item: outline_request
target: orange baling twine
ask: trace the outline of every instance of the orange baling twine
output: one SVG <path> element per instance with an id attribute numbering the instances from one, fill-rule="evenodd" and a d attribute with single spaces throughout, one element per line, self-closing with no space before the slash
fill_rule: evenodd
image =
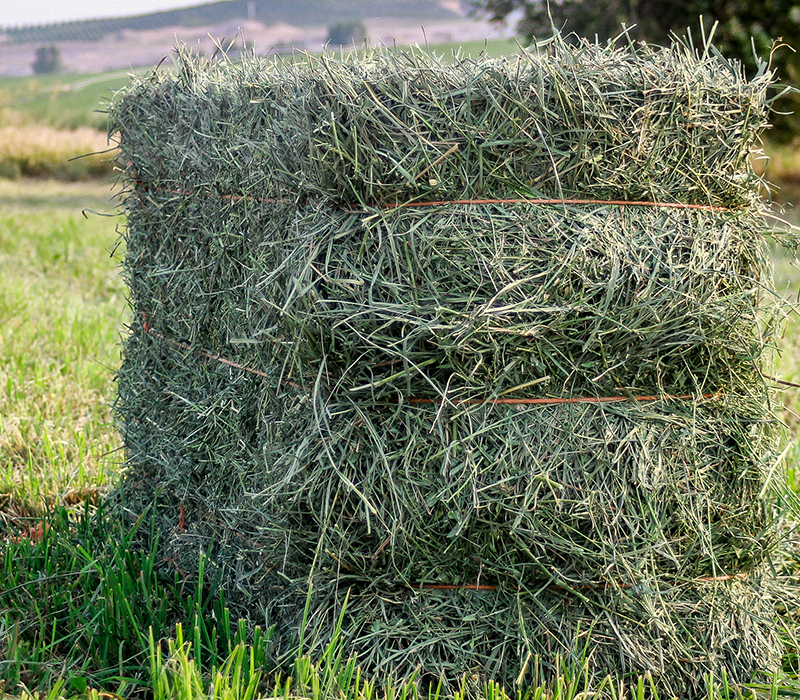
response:
<path id="1" fill-rule="evenodd" d="M 492 592 L 498 590 L 501 586 L 478 584 L 466 584 L 462 585 L 450 584 L 417 583 L 409 585 L 410 588 L 418 590 L 455 590 Z M 616 587 L 627 589 L 633 588 L 633 584 L 620 584 L 604 583 L 593 583 L 569 585 L 564 583 L 553 582 L 546 586 L 550 587 L 587 590 L 592 589 L 610 589 Z M 715 576 L 699 577 L 691 580 L 690 583 L 713 583 L 744 579 L 748 574 L 742 573 Z M 512 586 L 512 590 L 519 590 L 518 586 Z"/>
<path id="2" fill-rule="evenodd" d="M 562 205 L 604 205 L 650 207 L 703 210 L 719 212 L 730 211 L 729 207 L 699 204 L 691 204 L 676 202 L 634 201 L 622 200 L 568 199 L 556 198 L 540 199 L 532 198 L 512 198 L 508 199 L 470 199 L 410 202 L 379 205 L 383 209 L 416 208 L 455 205 L 519 204 Z"/>
<path id="3" fill-rule="evenodd" d="M 455 405 L 480 405 L 485 404 L 508 405 L 545 405 L 591 403 L 607 403 L 631 401 L 644 402 L 706 399 L 717 398 L 719 394 L 709 394 L 698 395 L 663 395 L 592 397 L 566 397 L 521 398 L 467 399 L 453 399 L 449 402 Z M 204 357 L 252 374 L 265 378 L 270 378 L 268 374 L 260 370 L 245 366 L 216 354 L 195 348 L 187 344 L 171 339 L 153 330 L 150 326 L 147 316 L 143 312 L 143 330 L 152 336 L 188 351 L 196 353 Z M 407 399 L 410 404 L 431 404 L 443 402 L 447 399 L 421 398 L 414 397 Z M 298 385 L 290 383 L 293 387 Z"/>
<path id="4" fill-rule="evenodd" d="M 649 207 L 698 210 L 718 212 L 732 211 L 731 207 L 715 205 L 672 202 L 585 199 L 549 198 L 492 198 L 471 199 L 414 201 L 381 204 L 372 208 L 388 210 L 411 208 L 442 207 L 450 205 L 482 205 L 505 204 L 557 205 L 599 205 Z M 245 201 L 253 201 L 262 203 L 289 204 L 295 203 L 295 200 L 276 197 L 262 197 L 250 195 L 209 193 L 214 197 L 234 202 Z M 137 179 L 133 181 L 143 191 L 155 191 L 175 195 L 186 196 L 194 194 L 191 190 L 172 190 L 149 187 Z M 360 211 L 366 213 L 354 205 L 341 205 L 342 209 L 355 213 Z"/>
<path id="5" fill-rule="evenodd" d="M 454 399 L 450 402 L 456 405 L 465 404 L 472 405 L 489 403 L 494 404 L 525 405 L 596 403 L 608 403 L 630 401 L 646 402 L 651 401 L 688 400 L 700 398 L 706 399 L 715 398 L 719 394 L 703 394 L 701 395 L 663 395 L 594 397 L 522 398 L 470 399 Z M 445 399 L 419 398 L 410 398 L 408 403 L 419 404 L 438 403 Z"/>
<path id="6" fill-rule="evenodd" d="M 266 378 L 271 376 L 264 372 L 253 368 L 247 367 L 218 355 L 194 348 L 182 342 L 170 339 L 159 333 L 151 329 L 146 315 L 143 313 L 144 320 L 143 325 L 143 330 L 147 333 L 166 342 L 191 352 L 196 353 L 205 357 L 244 371 Z"/>

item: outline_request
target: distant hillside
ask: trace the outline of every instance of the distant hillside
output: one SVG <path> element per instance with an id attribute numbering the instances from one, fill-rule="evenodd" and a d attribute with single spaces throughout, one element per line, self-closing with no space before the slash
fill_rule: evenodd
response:
<path id="1" fill-rule="evenodd" d="M 175 26 L 194 27 L 250 19 L 255 19 L 267 24 L 285 23 L 301 26 L 329 25 L 341 21 L 381 17 L 429 21 L 456 18 L 457 14 L 440 6 L 435 0 L 317 0 L 224 0 L 192 7 L 128 17 L 66 22 L 55 24 L 8 28 L 4 30 L 12 41 L 19 43 L 29 42 L 48 43 L 59 41 L 93 41 L 123 30 L 144 30 Z"/>

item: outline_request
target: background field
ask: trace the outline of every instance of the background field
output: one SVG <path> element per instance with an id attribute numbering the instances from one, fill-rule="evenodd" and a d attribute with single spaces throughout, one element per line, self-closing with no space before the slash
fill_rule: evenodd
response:
<path id="1" fill-rule="evenodd" d="M 13 42 L 53 42 L 67 40 L 97 40 L 106 35 L 128 30 L 137 31 L 169 27 L 198 27 L 226 22 L 235 22 L 250 16 L 268 25 L 282 23 L 293 24 L 300 23 L 309 26 L 361 19 L 364 15 L 364 6 L 360 0 L 340 0 L 335 5 L 317 0 L 298 0 L 288 3 L 272 0 L 255 0 L 249 9 L 246 0 L 236 2 L 214 2 L 186 8 L 129 17 L 79 21 L 31 27 L 16 27 L 5 30 Z M 417 24 L 458 18 L 459 14 L 441 4 L 425 0 L 371 0 L 369 10 L 370 16 L 413 20 Z"/>
<path id="2" fill-rule="evenodd" d="M 0 122 L 9 125 L 34 123 L 62 129 L 76 129 L 82 127 L 90 127 L 105 132 L 107 121 L 103 106 L 115 91 L 123 87 L 129 81 L 130 71 L 88 75 L 56 75 L 29 77 L 0 77 Z"/>

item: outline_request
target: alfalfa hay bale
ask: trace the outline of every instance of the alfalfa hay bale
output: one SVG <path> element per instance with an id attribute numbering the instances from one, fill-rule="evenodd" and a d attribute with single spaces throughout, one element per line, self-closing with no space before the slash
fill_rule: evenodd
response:
<path id="1" fill-rule="evenodd" d="M 323 57 L 279 64 L 249 58 L 239 63 L 209 63 L 181 52 L 176 73 L 155 71 L 118 95 L 111 114 L 128 183 L 125 269 L 135 315 L 120 375 L 118 408 L 127 451 L 125 505 L 136 516 L 152 505 L 165 567 L 189 577 L 203 552 L 237 612 L 275 624 L 280 654 L 295 652 L 303 614 L 312 653 L 329 643 L 346 598 L 341 639 L 371 671 L 423 672 L 455 681 L 468 671 L 523 684 L 538 656 L 546 668 L 585 649 L 597 674 L 652 671 L 660 688 L 692 694 L 708 670 L 742 681 L 779 663 L 780 645 L 772 601 L 782 588 L 767 572 L 779 532 L 769 497 L 777 456 L 777 423 L 764 377 L 777 326 L 763 223 L 755 215 L 758 182 L 748 157 L 766 123 L 768 73 L 747 82 L 737 67 L 710 51 L 564 44 L 557 38 L 546 51 L 530 51 L 502 60 L 461 60 L 449 65 L 421 52 L 377 51 L 341 60 Z"/>

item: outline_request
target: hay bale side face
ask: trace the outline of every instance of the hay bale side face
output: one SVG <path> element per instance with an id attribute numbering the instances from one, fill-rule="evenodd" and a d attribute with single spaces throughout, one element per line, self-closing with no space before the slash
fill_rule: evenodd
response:
<path id="1" fill-rule="evenodd" d="M 266 202 L 228 201 L 201 194 L 191 205 L 172 193 L 151 193 L 146 200 L 128 198 L 129 219 L 139 238 L 130 241 L 128 280 L 139 312 L 153 330 L 189 344 L 226 350 L 227 356 L 244 365 L 269 369 L 290 356 L 295 384 L 308 388 L 323 368 L 334 390 L 393 401 L 399 393 L 407 397 L 490 398 L 536 379 L 538 383 L 515 392 L 515 397 L 568 393 L 579 395 L 641 395 L 760 391 L 760 367 L 777 319 L 762 284 L 770 265 L 762 227 L 747 214 L 596 206 L 464 205 L 428 211 L 395 210 L 373 217 L 321 207 L 297 207 Z"/>
<path id="2" fill-rule="evenodd" d="M 126 506 L 136 514 L 153 504 L 164 562 L 189 579 L 204 551 L 238 613 L 275 622 L 280 653 L 292 654 L 311 581 L 309 635 L 313 649 L 325 649 L 346 596 L 344 642 L 371 671 L 416 668 L 455 680 L 474 669 L 511 684 L 529 657 L 580 654 L 592 629 L 591 663 L 598 674 L 653 671 L 661 688 L 694 692 L 704 671 L 725 669 L 733 681 L 777 665 L 780 653 L 769 600 L 778 584 L 762 578 L 779 534 L 766 500 L 777 444 L 775 421 L 762 377 L 777 326 L 761 223 L 744 207 L 756 197 L 747 155 L 764 122 L 767 75 L 748 83 L 719 58 L 693 57 L 680 49 L 627 51 L 556 43 L 554 53 L 442 65 L 428 56 L 380 52 L 343 62 L 322 58 L 294 64 L 204 64 L 184 54 L 176 75 L 153 74 L 120 95 L 111 111 L 129 178 L 126 274 L 135 314 L 120 375 L 119 413 L 127 451 Z M 588 204 L 474 203 L 385 209 L 383 203 L 418 199 L 506 198 L 523 196 L 724 205 L 722 210 Z"/>

